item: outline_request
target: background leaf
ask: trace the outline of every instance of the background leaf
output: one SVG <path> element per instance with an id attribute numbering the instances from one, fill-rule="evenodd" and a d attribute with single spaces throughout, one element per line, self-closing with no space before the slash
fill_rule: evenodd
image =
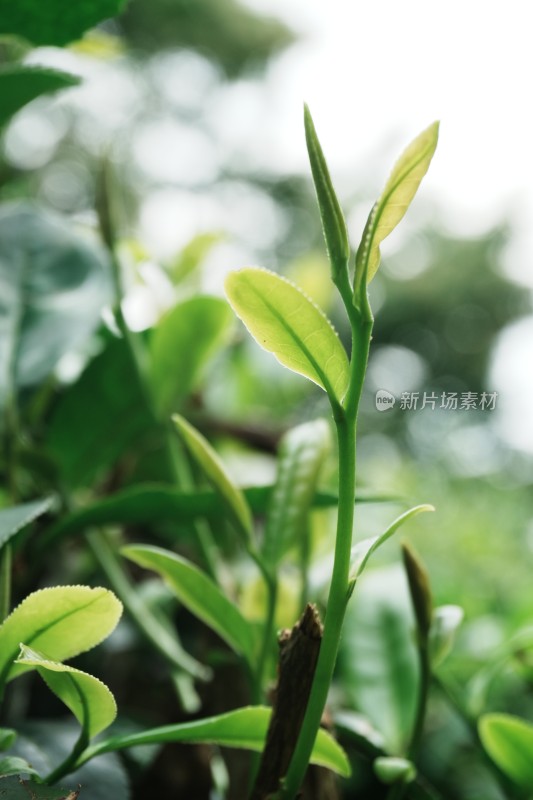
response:
<path id="1" fill-rule="evenodd" d="M 117 710 L 116 703 L 112 694 L 106 685 L 93 676 L 64 664 L 52 661 L 34 649 L 21 644 L 21 653 L 17 661 L 21 665 L 35 667 L 52 692 L 70 709 L 82 727 L 88 738 L 91 739 L 110 725 L 116 717 Z"/>
<path id="2" fill-rule="evenodd" d="M 113 593 L 106 589 L 83 586 L 66 586 L 42 589 L 29 595 L 6 619 L 0 627 L 0 685 L 6 680 L 11 680 L 29 668 L 13 663 L 19 654 L 21 641 L 47 653 L 52 660 L 62 661 L 68 659 L 95 646 L 110 634 L 117 624 L 122 612 L 122 606 Z"/>
<path id="3" fill-rule="evenodd" d="M 146 545 L 131 545 L 121 549 L 123 555 L 141 566 L 155 571 L 162 576 L 180 601 L 194 614 L 208 625 L 224 639 L 234 651 L 243 655 L 252 666 L 255 658 L 255 638 L 252 626 L 242 615 L 238 608 L 225 596 L 211 579 L 195 566 L 178 555 L 160 548 Z"/>
<path id="4" fill-rule="evenodd" d="M 454 605 L 445 605 L 434 608 L 431 626 L 429 634 L 429 643 L 431 663 L 433 667 L 438 667 L 450 652 L 453 646 L 457 630 L 463 620 L 464 612 L 460 606 Z"/>
<path id="5" fill-rule="evenodd" d="M 290 369 L 308 378 L 320 386 L 340 403 L 347 389 L 349 378 L 349 366 L 346 352 L 330 322 L 320 309 L 294 285 L 277 274 L 257 268 L 247 268 L 228 275 L 225 286 L 228 298 L 235 311 L 260 346 L 273 353 L 279 362 Z"/>
<path id="6" fill-rule="evenodd" d="M 0 127 L 4 125 L 13 115 L 27 104 L 43 94 L 48 94 L 66 88 L 78 85 L 81 81 L 78 77 L 61 71 L 39 67 L 17 64 L 4 67 L 0 70 Z"/>
<path id="7" fill-rule="evenodd" d="M 88 29 L 93 27 L 100 22 L 116 15 L 125 4 L 125 0 L 78 0 L 74 3 L 65 3 L 61 0 L 48 0 L 44 3 L 39 0 L 17 0 L 16 4 L 9 0 L 0 0 L 0 16 L 4 33 L 16 34 L 30 41 L 35 45 L 51 45 L 62 46 L 78 38 Z"/>
<path id="8" fill-rule="evenodd" d="M 35 519 L 48 511 L 53 501 L 53 498 L 45 498 L 43 499 L 0 510 L 0 549 L 14 536 L 22 529 Z"/>
<path id="9" fill-rule="evenodd" d="M 479 725 L 479 734 L 484 747 L 494 762 L 516 783 L 525 789 L 531 791 L 533 790 L 533 724 L 508 714 L 486 714 L 481 719 Z"/>
<path id="10" fill-rule="evenodd" d="M 10 776 L 2 778 L 0 775 L 0 795 L 7 800 L 76 800 L 79 794 L 79 790 L 74 790 L 70 791 L 59 787 L 49 787 L 31 780 L 24 780 L 17 776 Z"/>
<path id="11" fill-rule="evenodd" d="M 379 266 L 380 260 L 380 245 L 398 224 L 405 214 L 417 191 L 421 181 L 428 169 L 436 148 L 438 139 L 439 123 L 435 122 L 420 134 L 405 150 L 395 165 L 383 191 L 371 212 L 362 242 L 357 255 L 357 270 L 361 278 L 366 273 L 367 282 L 371 281 Z"/>
<path id="12" fill-rule="evenodd" d="M 109 298 L 109 284 L 106 262 L 101 251 L 71 232 L 73 228 L 62 220 L 28 205 L 21 204 L 5 207 L 0 214 L 0 408 L 13 388 L 36 385 L 51 372 L 62 355 L 79 345 L 97 326 L 103 306 Z"/>
<path id="13" fill-rule="evenodd" d="M 150 339 L 150 367 L 151 385 L 158 411 L 162 417 L 169 416 L 171 412 L 176 411 L 197 382 L 208 360 L 212 357 L 227 335 L 233 317 L 227 304 L 217 297 L 196 296 L 179 303 L 160 320 Z"/>
<path id="14" fill-rule="evenodd" d="M 114 737 L 96 744 L 86 750 L 86 757 L 91 758 L 98 754 L 143 744 L 180 741 L 189 743 L 200 742 L 223 746 L 247 749 L 260 752 L 263 748 L 272 709 L 262 706 L 241 708 L 218 716 L 196 721 L 163 727 L 131 735 Z M 310 762 L 331 769 L 345 777 L 350 775 L 350 765 L 344 751 L 328 732 L 320 728 Z"/>

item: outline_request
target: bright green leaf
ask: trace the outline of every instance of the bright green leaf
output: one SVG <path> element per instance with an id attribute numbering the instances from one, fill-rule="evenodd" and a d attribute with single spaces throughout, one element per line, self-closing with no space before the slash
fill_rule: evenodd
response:
<path id="1" fill-rule="evenodd" d="M 479 725 L 479 734 L 484 747 L 492 759 L 504 773 L 516 783 L 526 790 L 533 791 L 533 724 L 511 715 L 494 713 L 485 715 L 481 719 Z"/>
<path id="2" fill-rule="evenodd" d="M 274 273 L 259 268 L 247 268 L 229 274 L 226 280 L 226 292 L 230 303 L 259 345 L 274 354 L 279 362 L 290 369 L 308 378 L 323 388 L 331 398 L 340 403 L 346 392 L 349 380 L 349 367 L 347 355 L 332 325 L 320 309 L 292 283 Z"/>
<path id="3" fill-rule="evenodd" d="M 464 611 L 460 606 L 454 605 L 445 605 L 434 608 L 429 636 L 429 643 L 431 663 L 433 667 L 439 666 L 452 649 L 456 632 L 464 617 Z"/>
<path id="4" fill-rule="evenodd" d="M 174 284 L 178 284 L 187 278 L 198 269 L 214 247 L 226 238 L 225 234 L 221 231 L 208 231 L 195 235 L 178 254 L 168 268 L 171 277 Z"/>
<path id="5" fill-rule="evenodd" d="M 41 95 L 48 94 L 66 88 L 78 85 L 81 81 L 78 77 L 56 70 L 19 64 L 15 64 L 0 69 L 0 128 L 4 125 L 16 112 Z"/>
<path id="6" fill-rule="evenodd" d="M 304 115 L 306 141 L 318 203 L 320 211 L 325 241 L 332 269 L 333 278 L 335 282 L 341 271 L 346 269 L 350 254 L 350 249 L 347 229 L 343 214 L 332 183 L 327 165 L 314 125 L 309 109 L 305 104 Z"/>
<path id="7" fill-rule="evenodd" d="M 103 753 L 144 744 L 152 744 L 168 742 L 203 743 L 216 744 L 222 746 L 247 749 L 259 752 L 263 749 L 272 710 L 266 707 L 259 706 L 242 708 L 217 716 L 197 721 L 167 726 L 130 735 L 114 737 L 96 744 L 89 748 L 83 757 L 83 761 Z M 312 753 L 311 762 L 330 769 L 347 778 L 351 772 L 348 759 L 344 751 L 328 732 L 320 728 Z"/>
<path id="8" fill-rule="evenodd" d="M 356 259 L 356 282 L 371 281 L 378 268 L 380 261 L 380 245 L 402 219 L 414 197 L 422 180 L 428 169 L 437 146 L 439 125 L 436 121 L 426 129 L 410 144 L 397 161 L 382 193 L 371 212 Z"/>
<path id="9" fill-rule="evenodd" d="M 205 438 L 180 415 L 173 415 L 173 420 L 187 448 L 204 472 L 211 484 L 224 500 L 237 523 L 240 531 L 247 540 L 251 538 L 253 524 L 250 509 L 241 491 L 235 485 L 229 476 L 220 458 Z"/>
<path id="10" fill-rule="evenodd" d="M 268 565 L 275 569 L 286 551 L 305 535 L 305 525 L 312 503 L 320 470 L 327 455 L 330 445 L 329 427 L 325 420 L 320 419 L 315 421 L 302 424 L 290 430 L 283 438 L 280 445 L 278 460 L 278 472 L 275 485 L 271 495 L 263 540 L 263 556 Z"/>
<path id="11" fill-rule="evenodd" d="M 19 653 L 19 641 L 46 652 L 51 659 L 61 661 L 68 659 L 97 645 L 111 633 L 121 616 L 122 606 L 113 593 L 106 589 L 83 586 L 48 587 L 30 594 L 6 619 L 0 627 L 0 686 L 7 680 L 11 680 L 29 669 L 14 662 Z"/>
<path id="12" fill-rule="evenodd" d="M 151 384 L 157 408 L 161 416 L 167 416 L 178 407 L 194 387 L 206 364 L 223 342 L 228 332 L 232 319 L 231 311 L 224 301 L 216 297 L 196 296 L 179 303 L 162 318 L 153 332 L 150 342 L 150 366 Z"/>
<path id="13" fill-rule="evenodd" d="M 162 576 L 180 601 L 194 614 L 220 635 L 234 651 L 243 655 L 250 664 L 254 665 L 255 651 L 255 638 L 253 629 L 238 609 L 221 591 L 213 581 L 194 565 L 178 555 L 157 547 L 145 545 L 131 545 L 121 549 L 122 554 L 139 565 L 155 571 Z"/>
<path id="14" fill-rule="evenodd" d="M 78 0 L 74 3 L 65 4 L 64 0 L 48 0 L 44 3 L 39 0 L 17 0 L 16 4 L 8 0 L 0 0 L 0 15 L 3 32 L 18 35 L 30 41 L 35 45 L 50 45 L 61 46 L 81 37 L 84 32 L 101 22 L 118 14 L 125 4 L 125 0 Z"/>
<path id="15" fill-rule="evenodd" d="M 24 759 L 14 756 L 8 756 L 0 759 L 0 777 L 24 774 L 38 775 L 37 771 Z M 2 785 L 0 782 L 0 796 L 4 796 L 1 790 Z"/>
<path id="16" fill-rule="evenodd" d="M 418 686 L 418 662 L 412 633 L 413 615 L 404 572 L 397 566 L 364 572 L 357 584 L 357 588 L 347 609 L 339 656 L 339 672 L 350 706 L 364 715 L 384 738 L 386 752 L 391 755 L 403 755 L 409 742 L 415 715 Z"/>
<path id="17" fill-rule="evenodd" d="M 22 504 L 14 507 L 0 510 L 0 548 L 21 530 L 35 519 L 48 511 L 53 501 L 53 498 L 45 498 L 40 500 Z"/>
<path id="18" fill-rule="evenodd" d="M 52 371 L 60 358 L 87 338 L 98 324 L 102 308 L 109 297 L 109 281 L 106 261 L 101 250 L 74 234 L 72 225 L 59 218 L 24 204 L 5 206 L 0 215 L 0 340 L 0 409 L 15 388 L 37 385 Z"/>
<path id="19" fill-rule="evenodd" d="M 49 660 L 46 656 L 33 649 L 21 644 L 21 651 L 17 663 L 27 667 L 35 667 L 50 689 L 72 712 L 80 724 L 88 740 L 92 738 L 109 726 L 115 718 L 117 712 L 116 703 L 112 694 L 106 685 L 91 675 L 64 664 Z"/>
<path id="20" fill-rule="evenodd" d="M 384 756 L 376 758 L 373 764 L 373 768 L 376 775 L 382 782 L 388 785 L 397 783 L 406 784 L 412 782 L 416 777 L 416 768 L 412 762 L 404 758 Z"/>
<path id="21" fill-rule="evenodd" d="M 350 575 L 349 581 L 354 584 L 357 579 L 363 572 L 372 554 L 383 544 L 406 522 L 421 513 L 435 510 L 434 507 L 428 504 L 424 504 L 412 508 L 398 517 L 386 530 L 384 533 L 379 536 L 366 539 L 359 542 L 353 547 L 351 552 Z"/>

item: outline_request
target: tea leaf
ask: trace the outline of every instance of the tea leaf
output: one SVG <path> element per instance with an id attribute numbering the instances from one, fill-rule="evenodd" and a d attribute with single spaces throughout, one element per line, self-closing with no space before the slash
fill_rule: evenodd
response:
<path id="1" fill-rule="evenodd" d="M 155 571 L 162 576 L 177 597 L 189 610 L 210 627 L 236 652 L 243 655 L 250 664 L 254 663 L 256 644 L 253 629 L 237 608 L 221 591 L 213 581 L 194 565 L 176 554 L 157 547 L 145 545 L 131 545 L 120 549 L 123 555 L 141 566 Z"/>
<path id="2" fill-rule="evenodd" d="M 35 519 L 48 511 L 54 498 L 44 498 L 44 499 L 22 504 L 14 507 L 0 510 L 0 549 L 14 536 L 31 522 Z"/>
<path id="3" fill-rule="evenodd" d="M 0 686 L 28 670 L 28 667 L 13 663 L 19 654 L 19 644 L 21 640 L 33 647 L 45 651 L 52 660 L 62 661 L 68 659 L 95 646 L 110 634 L 117 624 L 123 607 L 113 593 L 106 589 L 83 586 L 66 586 L 41 589 L 31 594 L 9 615 L 0 627 Z"/>
<path id="4" fill-rule="evenodd" d="M 223 342 L 232 321 L 231 311 L 224 301 L 215 297 L 196 296 L 179 303 L 160 320 L 152 335 L 150 342 L 151 361 L 150 365 L 151 383 L 157 408 L 161 416 L 165 416 L 176 410 L 197 382 L 207 361 L 211 358 Z"/>
<path id="5" fill-rule="evenodd" d="M 172 418 L 188 450 L 201 467 L 210 482 L 224 500 L 238 525 L 239 530 L 248 541 L 251 537 L 253 524 L 249 507 L 241 491 L 237 488 L 228 475 L 226 470 L 218 455 L 204 437 L 183 418 L 179 415 L 174 415 Z"/>
<path id="6" fill-rule="evenodd" d="M 332 399 L 340 403 L 346 392 L 349 380 L 349 365 L 345 350 L 330 322 L 320 309 L 289 281 L 272 272 L 256 268 L 247 268 L 228 275 L 225 286 L 228 298 L 235 311 L 260 346 L 273 353 L 279 362 L 288 368 L 308 378 L 324 389 Z"/>
<path id="7" fill-rule="evenodd" d="M 10 776 L 0 777 L 0 795 L 7 800 L 77 800 L 79 794 L 79 790 L 72 791 L 59 787 L 50 787 L 43 784 L 30 780 L 24 780 L 14 774 Z M 23 774 L 29 770 L 20 770 Z"/>
<path id="8" fill-rule="evenodd" d="M 0 777 L 23 774 L 38 775 L 38 773 L 26 760 L 16 756 L 8 756 L 4 758 L 0 758 Z M 2 789 L 2 785 L 0 782 L 0 796 L 4 796 Z"/>
<path id="9" fill-rule="evenodd" d="M 116 703 L 112 694 L 106 685 L 91 675 L 64 664 L 49 660 L 46 656 L 33 649 L 21 644 L 21 653 L 16 663 L 26 666 L 35 667 L 52 692 L 70 709 L 80 724 L 88 740 L 92 738 L 109 726 L 115 718 L 117 712 Z"/>
<path id="10" fill-rule="evenodd" d="M 304 533 L 305 523 L 311 507 L 319 474 L 330 445 L 329 428 L 325 420 L 321 419 L 294 427 L 283 438 L 280 445 L 278 461 L 278 473 L 270 500 L 263 541 L 263 555 L 267 564 L 275 569 L 284 554 Z"/>
<path id="11" fill-rule="evenodd" d="M 43 94 L 49 94 L 62 89 L 78 85 L 81 80 L 76 76 L 57 70 L 19 64 L 3 67 L 0 71 L 0 127 L 6 124 L 11 117 L 27 104 Z"/>
<path id="12" fill-rule="evenodd" d="M 411 546 L 406 542 L 401 543 L 403 560 L 416 619 L 420 642 L 425 646 L 428 640 L 433 614 L 433 604 L 429 578 L 425 567 Z"/>
<path id="13" fill-rule="evenodd" d="M 402 219 L 414 197 L 422 180 L 428 169 L 436 148 L 438 139 L 439 123 L 435 122 L 426 129 L 410 144 L 397 161 L 382 193 L 371 211 L 362 241 L 357 253 L 356 262 L 356 282 L 370 282 L 378 269 L 380 261 L 380 245 Z"/>
<path id="14" fill-rule="evenodd" d="M 323 228 L 324 236 L 332 270 L 333 281 L 336 281 L 341 271 L 346 268 L 350 255 L 350 249 L 348 235 L 345 220 L 331 180 L 327 165 L 314 125 L 309 109 L 305 104 L 304 115 L 306 141 Z"/>
<path id="15" fill-rule="evenodd" d="M 529 791 L 533 791 L 533 761 L 531 755 L 533 751 L 533 725 L 519 718 L 506 714 L 493 713 L 485 715 L 481 718 L 479 725 L 479 734 L 484 747 L 492 759 L 505 774 L 520 786 Z"/>
<path id="16" fill-rule="evenodd" d="M 114 737 L 100 742 L 87 749 L 83 757 L 84 761 L 106 752 L 128 748 L 143 744 L 151 744 L 167 742 L 176 742 L 193 743 L 199 742 L 262 752 L 271 715 L 271 709 L 263 706 L 242 708 L 211 718 L 153 729 L 130 735 Z M 327 731 L 320 729 L 315 742 L 311 759 L 312 763 L 326 767 L 345 777 L 349 776 L 351 771 L 348 759 L 344 751 Z"/>

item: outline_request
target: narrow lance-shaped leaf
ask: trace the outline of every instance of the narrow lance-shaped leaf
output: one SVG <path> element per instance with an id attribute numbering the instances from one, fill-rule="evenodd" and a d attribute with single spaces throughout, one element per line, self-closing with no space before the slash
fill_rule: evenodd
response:
<path id="1" fill-rule="evenodd" d="M 272 710 L 262 706 L 241 708 L 218 716 L 192 722 L 166 726 L 130 735 L 114 737 L 100 742 L 87 749 L 80 760 L 80 764 L 103 753 L 144 744 L 154 744 L 168 742 L 194 743 L 199 742 L 244 749 L 260 752 L 263 748 Z M 347 778 L 351 772 L 348 759 L 344 751 L 328 732 L 320 728 L 316 739 L 311 758 L 312 763 L 328 768 Z"/>
<path id="2" fill-rule="evenodd" d="M 0 512 L 0 549 L 14 536 L 31 522 L 35 519 L 48 511 L 52 503 L 53 498 L 45 498 L 40 500 L 22 504 L 11 508 L 3 509 Z"/>
<path id="3" fill-rule="evenodd" d="M 45 651 L 52 660 L 63 661 L 95 646 L 108 636 L 117 624 L 122 612 L 122 605 L 111 591 L 101 588 L 92 588 L 85 586 L 63 586 L 43 589 L 30 594 L 6 619 L 0 627 L 0 685 L 26 671 L 31 667 L 13 663 L 19 654 L 21 639 L 30 646 Z"/>
<path id="4" fill-rule="evenodd" d="M 284 554 L 305 532 L 305 525 L 312 503 L 320 470 L 323 465 L 330 443 L 329 428 L 325 420 L 320 419 L 292 428 L 282 439 L 279 450 L 277 479 L 271 496 L 265 528 L 263 546 L 263 553 L 266 563 L 275 568 Z"/>
<path id="5" fill-rule="evenodd" d="M 244 536 L 248 542 L 251 538 L 253 522 L 249 507 L 242 493 L 235 485 L 229 476 L 219 456 L 203 436 L 181 416 L 176 414 L 172 418 L 187 448 L 204 472 L 209 481 L 224 500 L 238 525 L 239 530 Z"/>
<path id="6" fill-rule="evenodd" d="M 484 747 L 492 759 L 504 773 L 525 790 L 529 792 L 533 791 L 533 724 L 511 715 L 494 713 L 483 716 L 479 724 L 479 734 Z"/>
<path id="7" fill-rule="evenodd" d="M 345 220 L 333 186 L 327 165 L 314 125 L 309 109 L 305 104 L 304 111 L 304 119 L 307 148 L 323 227 L 324 236 L 332 270 L 333 281 L 337 282 L 342 271 L 346 271 L 350 253 L 349 240 Z"/>
<path id="8" fill-rule="evenodd" d="M 162 576 L 177 597 L 189 610 L 221 636 L 233 650 L 245 657 L 252 666 L 255 658 L 255 638 L 252 626 L 242 615 L 237 607 L 226 597 L 212 580 L 194 565 L 176 554 L 157 547 L 145 545 L 131 545 L 121 549 L 123 555 L 141 566 L 155 571 Z"/>
<path id="9" fill-rule="evenodd" d="M 115 718 L 117 712 L 116 703 L 112 694 L 106 685 L 93 676 L 74 668 L 61 663 L 49 660 L 45 655 L 21 643 L 21 651 L 17 663 L 24 666 L 35 668 L 51 690 L 72 712 L 80 724 L 88 741 L 109 726 Z"/>
<path id="10" fill-rule="evenodd" d="M 306 377 L 324 389 L 333 401 L 340 403 L 346 392 L 349 380 L 349 367 L 347 355 L 333 327 L 322 311 L 295 285 L 276 274 L 259 268 L 248 268 L 228 274 L 225 286 L 230 303 L 259 345 L 274 355 L 280 363 L 293 371 Z"/>
<path id="11" fill-rule="evenodd" d="M 379 266 L 380 258 L 380 245 L 402 219 L 414 197 L 422 179 L 426 173 L 437 146 L 439 125 L 436 121 L 420 134 L 407 148 L 396 163 L 384 189 L 370 214 L 356 259 L 356 285 L 366 284 L 373 278 Z"/>
<path id="12" fill-rule="evenodd" d="M 76 76 L 61 71 L 40 67 L 18 64 L 14 64 L 0 69 L 0 127 L 6 124 L 13 115 L 26 105 L 41 95 L 55 92 L 61 89 L 72 87 L 80 83 L 80 79 Z"/>
<path id="13" fill-rule="evenodd" d="M 427 644 L 433 616 L 433 601 L 427 571 L 411 546 L 406 542 L 402 542 L 402 555 L 418 629 L 419 639 L 419 644 L 425 647 Z"/>

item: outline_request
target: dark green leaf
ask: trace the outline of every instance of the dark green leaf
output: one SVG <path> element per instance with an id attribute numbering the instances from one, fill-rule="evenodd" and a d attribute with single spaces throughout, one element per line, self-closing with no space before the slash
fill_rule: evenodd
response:
<path id="1" fill-rule="evenodd" d="M 106 260 L 100 250 L 79 237 L 63 220 L 27 205 L 5 206 L 0 217 L 0 408 L 17 388 L 36 385 L 52 371 L 61 357 L 85 340 L 98 324 L 102 308 L 109 296 L 109 283 Z"/>
<path id="2" fill-rule="evenodd" d="M 99 754 L 144 744 L 171 742 L 183 742 L 190 743 L 201 742 L 215 744 L 222 746 L 247 749 L 260 752 L 263 748 L 272 709 L 259 706 L 242 708 L 214 717 L 201 720 L 158 728 L 131 735 L 119 736 L 99 742 L 88 749 L 83 757 L 84 761 Z M 345 777 L 350 776 L 350 766 L 345 753 L 338 743 L 323 729 L 319 729 L 311 759 L 312 763 L 327 767 Z"/>
<path id="3" fill-rule="evenodd" d="M 74 790 L 70 791 L 59 787 L 49 787 L 31 780 L 25 780 L 15 775 L 2 778 L 0 775 L 0 795 L 3 800 L 76 800 L 79 794 L 79 790 Z"/>
<path id="4" fill-rule="evenodd" d="M 19 110 L 39 96 L 80 84 L 80 79 L 76 76 L 56 70 L 33 66 L 17 64 L 0 69 L 0 128 Z M 0 14 L 2 4 L 0 0 Z"/>
<path id="5" fill-rule="evenodd" d="M 428 574 L 423 564 L 410 545 L 406 542 L 402 542 L 402 555 L 408 581 L 411 598 L 415 614 L 419 636 L 423 644 L 427 642 L 432 622 L 433 604 Z"/>
<path id="6" fill-rule="evenodd" d="M 229 306 L 222 300 L 216 297 L 196 296 L 179 303 L 161 319 L 152 334 L 150 342 L 150 381 L 157 409 L 162 418 L 176 411 L 197 382 L 206 364 L 223 342 L 227 334 L 233 318 Z"/>
<path id="7" fill-rule="evenodd" d="M 16 731 L 11 729 L 4 728 L 0 728 L 0 751 L 9 749 L 12 745 L 16 739 L 17 735 Z"/>
<path id="8" fill-rule="evenodd" d="M 115 16 L 125 4 L 125 0 L 78 0 L 74 3 L 66 3 L 61 0 L 48 0 L 44 3 L 39 0 L 17 0 L 16 4 L 8 0 L 0 0 L 0 16 L 3 32 L 18 35 L 30 41 L 35 45 L 52 45 L 61 46 L 81 37 L 84 32 L 106 19 Z"/>
<path id="9" fill-rule="evenodd" d="M 306 104 L 304 114 L 306 140 L 316 193 L 321 216 L 324 235 L 331 265 L 334 283 L 342 270 L 346 270 L 350 254 L 350 248 L 347 229 L 343 214 L 332 183 L 327 165 L 313 122 L 309 109 Z"/>
<path id="10" fill-rule="evenodd" d="M 162 576 L 180 601 L 194 614 L 208 625 L 224 639 L 232 649 L 244 656 L 250 665 L 255 665 L 256 640 L 252 626 L 242 615 L 238 608 L 226 597 L 212 580 L 193 564 L 173 553 L 160 548 L 146 545 L 132 545 L 122 548 L 122 554 L 139 565 L 155 571 Z"/>
<path id="11" fill-rule="evenodd" d="M 529 792 L 533 791 L 533 724 L 508 714 L 486 714 L 481 719 L 479 725 L 479 732 L 481 740 L 486 750 L 495 763 L 517 784 Z"/>
<path id="12" fill-rule="evenodd" d="M 40 500 L 22 504 L 14 507 L 0 510 L 0 549 L 14 536 L 27 525 L 35 519 L 48 511 L 53 501 L 53 498 L 45 498 Z"/>

